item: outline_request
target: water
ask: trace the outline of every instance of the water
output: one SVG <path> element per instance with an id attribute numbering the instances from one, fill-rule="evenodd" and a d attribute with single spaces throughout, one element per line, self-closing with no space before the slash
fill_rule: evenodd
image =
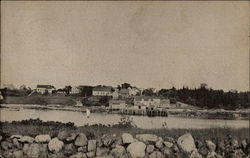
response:
<path id="1" fill-rule="evenodd" d="M 90 118 L 87 118 L 86 113 L 79 112 L 73 111 L 48 110 L 23 109 L 19 111 L 8 108 L 0 108 L 0 121 L 16 121 L 30 119 L 34 119 L 38 118 L 44 121 L 58 121 L 66 123 L 69 122 L 74 122 L 75 126 L 80 126 L 88 124 L 97 124 L 99 123 L 107 125 L 108 124 L 115 124 L 120 121 L 121 115 L 115 114 L 95 113 L 91 113 Z M 174 116 L 166 117 L 158 117 L 136 116 L 131 116 L 135 124 L 140 128 L 149 129 L 158 128 L 162 128 L 162 124 L 165 122 L 167 123 L 167 127 L 171 129 L 174 128 L 180 128 L 189 129 L 187 128 L 197 129 L 217 127 L 244 128 L 242 127 L 249 128 L 249 124 L 248 120 L 220 120 L 198 119 L 190 118 L 172 117 Z"/>

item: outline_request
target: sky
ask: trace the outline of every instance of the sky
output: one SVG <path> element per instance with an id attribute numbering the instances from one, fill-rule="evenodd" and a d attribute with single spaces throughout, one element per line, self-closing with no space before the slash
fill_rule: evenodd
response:
<path id="1" fill-rule="evenodd" d="M 24 84 L 33 88 L 38 84 L 49 84 L 54 85 L 58 88 L 67 85 L 110 85 L 114 86 L 126 82 L 141 88 L 170 88 L 174 86 L 180 89 L 183 85 L 191 87 L 197 87 L 202 83 L 207 83 L 210 88 L 227 90 L 234 89 L 241 91 L 249 90 L 249 5 L 248 1 L 235 2 L 231 1 L 208 1 L 204 2 L 194 1 L 183 2 L 171 1 L 167 2 L 161 1 L 156 2 L 152 1 L 142 2 L 122 1 L 118 2 L 76 1 L 72 2 L 62 1 L 19 2 L 3 1 L 1 5 L 1 85 L 13 83 L 16 87 Z"/>

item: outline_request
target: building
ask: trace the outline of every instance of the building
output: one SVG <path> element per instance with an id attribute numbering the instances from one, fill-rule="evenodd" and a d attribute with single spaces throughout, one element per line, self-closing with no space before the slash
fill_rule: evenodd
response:
<path id="1" fill-rule="evenodd" d="M 79 87 L 75 86 L 74 85 L 71 89 L 70 94 L 79 94 L 80 92 L 80 91 Z"/>
<path id="2" fill-rule="evenodd" d="M 109 103 L 109 108 L 115 110 L 120 110 L 126 107 L 126 101 L 124 100 L 110 100 Z"/>
<path id="3" fill-rule="evenodd" d="M 127 89 L 123 88 L 122 90 L 121 88 L 119 92 L 121 97 L 124 98 L 128 97 L 129 95 L 129 89 Z"/>
<path id="4" fill-rule="evenodd" d="M 170 100 L 168 99 L 161 99 L 160 102 L 160 107 L 164 108 L 168 108 L 171 107 Z"/>
<path id="5" fill-rule="evenodd" d="M 151 106 L 155 107 L 159 107 L 160 105 L 161 99 L 156 97 L 150 96 L 135 96 L 134 99 L 134 105 L 137 106 L 142 106 L 151 107 Z"/>
<path id="6" fill-rule="evenodd" d="M 43 94 L 47 91 L 49 94 L 52 94 L 52 91 L 55 90 L 56 90 L 54 86 L 50 85 L 37 85 L 36 92 Z"/>
<path id="7" fill-rule="evenodd" d="M 93 94 L 92 92 L 93 96 L 112 96 L 112 92 L 114 91 L 113 87 L 109 86 L 98 86 L 93 88 Z"/>
<path id="8" fill-rule="evenodd" d="M 114 99 L 118 99 L 119 97 L 119 93 L 116 89 L 112 94 L 112 98 Z"/>

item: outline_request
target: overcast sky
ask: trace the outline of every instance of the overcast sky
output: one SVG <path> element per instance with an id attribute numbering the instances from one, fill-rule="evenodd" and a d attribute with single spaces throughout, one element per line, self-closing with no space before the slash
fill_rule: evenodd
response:
<path id="1" fill-rule="evenodd" d="M 67 85 L 95 85 L 102 84 L 115 86 L 122 83 L 127 82 L 139 87 L 147 88 L 151 87 L 162 88 L 181 87 L 185 85 L 192 87 L 198 87 L 200 83 L 207 83 L 210 88 L 227 90 L 234 89 L 243 91 L 248 90 L 249 74 L 249 38 L 249 5 L 248 1 L 234 2 L 221 1 L 203 2 L 165 2 L 161 1 L 155 2 L 96 2 L 81 1 L 68 2 L 64 1 L 50 2 L 1 2 L 1 58 L 2 83 L 12 83 L 18 86 L 22 84 L 34 87 L 38 84 L 52 84 L 58 88 Z"/>

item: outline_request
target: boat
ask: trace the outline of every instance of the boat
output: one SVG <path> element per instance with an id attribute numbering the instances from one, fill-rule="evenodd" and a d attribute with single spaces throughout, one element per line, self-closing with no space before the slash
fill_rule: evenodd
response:
<path id="1" fill-rule="evenodd" d="M 81 102 L 82 101 L 76 101 L 76 102 L 75 106 L 80 107 L 82 107 L 83 106 Z"/>

